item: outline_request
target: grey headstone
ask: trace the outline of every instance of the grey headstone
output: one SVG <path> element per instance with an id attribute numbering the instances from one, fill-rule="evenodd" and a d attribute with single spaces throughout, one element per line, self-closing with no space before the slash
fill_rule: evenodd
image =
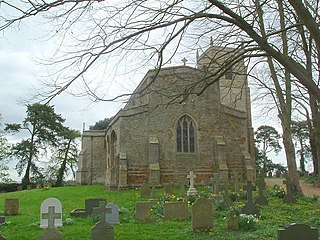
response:
<path id="1" fill-rule="evenodd" d="M 188 208 L 188 203 L 186 202 L 172 202 L 170 203 L 164 203 L 163 207 L 164 213 L 164 220 L 180 220 L 188 219 L 190 216 Z"/>
<path id="2" fill-rule="evenodd" d="M 229 218 L 227 222 L 227 228 L 230 230 L 235 230 L 239 229 L 239 223 L 236 217 L 235 218 L 235 214 L 233 211 L 229 213 Z"/>
<path id="3" fill-rule="evenodd" d="M 196 177 L 196 175 L 192 173 L 194 172 L 192 171 L 191 170 L 189 175 L 187 175 L 187 178 L 191 179 L 190 180 L 190 184 L 189 188 L 187 192 L 188 197 L 189 196 L 197 194 L 197 191 L 194 185 L 194 180 Z"/>
<path id="4" fill-rule="evenodd" d="M 19 199 L 17 198 L 6 198 L 5 200 L 5 204 L 4 215 L 18 215 L 19 213 Z"/>
<path id="5" fill-rule="evenodd" d="M 97 207 L 99 207 L 99 203 L 100 201 L 104 201 L 106 205 L 107 202 L 106 199 L 102 198 L 89 198 L 91 199 L 86 199 L 85 202 L 85 210 L 87 214 L 88 215 L 92 215 L 93 213 L 93 209 Z"/>
<path id="6" fill-rule="evenodd" d="M 290 225 L 284 229 L 279 229 L 278 232 L 278 240 L 318 240 L 318 231 L 316 227 L 309 227 L 308 225 L 302 224 L 295 224 L 295 223 Z"/>
<path id="7" fill-rule="evenodd" d="M 5 216 L 0 216 L 0 225 L 5 224 L 6 220 Z"/>
<path id="8" fill-rule="evenodd" d="M 212 185 L 212 193 L 216 194 L 217 195 L 219 194 L 220 190 L 220 174 L 218 173 L 214 173 L 214 177 L 210 179 L 212 180 L 210 181 Z"/>
<path id="9" fill-rule="evenodd" d="M 150 221 L 151 219 L 151 203 L 149 202 L 136 202 L 135 212 L 135 216 L 137 220 L 144 222 Z"/>
<path id="10" fill-rule="evenodd" d="M 185 198 L 184 197 L 186 196 L 185 185 L 185 181 L 184 177 L 181 176 L 179 182 L 179 197 Z"/>
<path id="11" fill-rule="evenodd" d="M 58 199 L 54 198 L 48 198 L 42 202 L 40 209 L 40 227 L 43 228 L 62 227 L 62 207 L 61 203 Z"/>
<path id="12" fill-rule="evenodd" d="M 140 193 L 140 197 L 143 198 L 148 198 L 150 197 L 150 193 L 151 193 L 149 184 L 148 184 L 146 180 L 142 186 L 141 185 Z"/>
<path id="13" fill-rule="evenodd" d="M 173 193 L 173 188 L 172 183 L 169 184 L 164 186 L 164 191 L 165 195 L 172 195 Z"/>
<path id="14" fill-rule="evenodd" d="M 213 219 L 212 206 L 208 199 L 202 198 L 198 198 L 194 204 L 192 206 L 192 214 L 191 212 L 192 220 L 192 228 L 195 232 L 197 230 L 202 231 L 207 230 L 213 227 Z"/>
<path id="15" fill-rule="evenodd" d="M 39 240 L 63 240 L 63 234 L 60 232 L 55 228 L 45 228 L 44 231 L 43 231 L 38 239 Z"/>
<path id="16" fill-rule="evenodd" d="M 283 202 L 288 204 L 292 204 L 296 203 L 296 200 L 294 196 L 293 197 L 292 189 L 292 185 L 289 177 L 287 177 L 283 182 L 286 186 L 287 192 L 283 200 Z"/>
<path id="17" fill-rule="evenodd" d="M 100 201 L 99 203 L 99 207 L 93 209 L 93 213 L 95 214 L 99 214 L 99 222 L 95 224 L 95 226 L 91 228 L 91 240 L 114 240 L 114 230 L 112 226 L 106 221 L 106 215 L 111 212 L 111 209 L 110 208 L 106 208 L 105 203 L 105 201 Z"/>
<path id="18" fill-rule="evenodd" d="M 119 217 L 119 209 L 117 205 L 113 203 L 108 203 L 106 206 L 106 208 L 110 208 L 111 209 L 111 213 L 107 212 L 106 215 L 106 221 L 110 224 L 120 224 Z"/>
<path id="19" fill-rule="evenodd" d="M 258 179 L 258 191 L 259 189 L 258 194 L 259 192 L 258 197 L 256 201 L 256 204 L 261 205 L 263 206 L 268 205 L 268 201 L 267 198 L 266 198 L 264 193 L 266 188 L 266 184 L 264 179 L 263 176 L 260 176 Z"/>
<path id="20" fill-rule="evenodd" d="M 150 200 L 152 201 L 156 201 L 157 197 L 156 190 L 155 182 L 155 178 L 152 178 L 151 181 L 151 193 Z"/>
<path id="21" fill-rule="evenodd" d="M 247 215 L 256 214 L 258 215 L 259 213 L 259 209 L 258 209 L 253 201 L 253 191 L 257 190 L 256 189 L 256 187 L 252 185 L 252 182 L 250 181 L 248 181 L 246 186 L 242 187 L 247 191 L 247 200 L 246 204 L 242 209 L 241 211 L 242 213 Z"/>

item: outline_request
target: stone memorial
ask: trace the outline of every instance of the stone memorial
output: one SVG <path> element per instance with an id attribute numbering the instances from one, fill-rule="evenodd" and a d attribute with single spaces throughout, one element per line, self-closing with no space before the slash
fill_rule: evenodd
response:
<path id="1" fill-rule="evenodd" d="M 62 227 L 62 207 L 61 203 L 58 199 L 54 198 L 48 198 L 42 202 L 40 209 L 40 228 L 57 227 Z"/>
<path id="2" fill-rule="evenodd" d="M 318 240 L 318 231 L 316 227 L 309 227 L 308 225 L 302 224 L 297 224 L 295 223 L 290 225 L 284 229 L 279 229 L 278 232 L 278 240 Z"/>
<path id="3" fill-rule="evenodd" d="M 99 205 L 101 201 L 105 202 L 105 206 L 107 203 L 106 199 L 102 198 L 90 198 L 85 200 L 85 211 L 88 216 L 89 216 L 93 214 L 93 209 L 97 207 L 99 207 Z"/>
<path id="4" fill-rule="evenodd" d="M 207 230 L 213 227 L 213 219 L 212 206 L 208 199 L 202 198 L 198 198 L 194 204 L 192 206 L 191 216 L 192 218 L 192 227 L 193 231 L 197 231 L 198 230 L 200 231 Z"/>
<path id="5" fill-rule="evenodd" d="M 253 200 L 253 191 L 257 190 L 256 189 L 256 187 L 252 185 L 252 182 L 250 181 L 248 181 L 246 186 L 242 187 L 247 191 L 247 200 L 246 205 L 242 208 L 241 212 L 244 214 L 249 215 L 259 214 L 259 210 L 256 206 Z"/>
<path id="6" fill-rule="evenodd" d="M 185 185 L 185 181 L 184 177 L 180 176 L 179 185 L 179 197 L 183 198 L 186 197 Z"/>
<path id="7" fill-rule="evenodd" d="M 197 176 L 193 174 L 193 170 L 192 172 L 191 170 L 189 175 L 187 175 L 187 178 L 191 179 L 190 180 L 190 184 L 189 188 L 187 192 L 188 197 L 189 196 L 197 194 L 197 190 L 195 188 L 194 184 L 194 180 L 196 177 Z"/>
<path id="8" fill-rule="evenodd" d="M 5 202 L 4 215 L 18 215 L 19 213 L 19 199 L 17 198 L 9 198 L 5 199 Z"/>
<path id="9" fill-rule="evenodd" d="M 214 173 L 214 178 L 211 178 L 211 181 L 210 181 L 212 185 L 212 193 L 216 195 L 218 195 L 220 192 L 220 174 L 218 173 Z"/>
<path id="10" fill-rule="evenodd" d="M 262 174 L 258 179 L 258 197 L 256 201 L 256 204 L 261 205 L 263 206 L 268 205 L 268 202 L 267 198 L 266 198 L 264 193 L 266 188 L 266 184 L 263 176 Z"/>
<path id="11" fill-rule="evenodd" d="M 111 208 L 107 208 L 105 204 L 105 201 L 100 201 L 99 203 L 99 207 L 93 209 L 93 213 L 95 214 L 99 214 L 99 222 L 96 223 L 94 227 L 91 228 L 91 240 L 114 240 L 114 231 L 113 226 L 112 226 L 106 221 L 106 217 L 109 212 L 110 215 L 111 211 Z"/>
<path id="12" fill-rule="evenodd" d="M 115 224 L 120 224 L 119 217 L 119 209 L 117 205 L 113 203 L 108 203 L 106 206 L 107 209 L 111 209 L 111 212 L 107 211 L 106 216 L 106 221 L 110 224 L 114 225 Z"/>
<path id="13" fill-rule="evenodd" d="M 165 185 L 164 188 L 164 194 L 167 195 L 172 195 L 173 193 L 173 187 L 172 183 Z"/>
<path id="14" fill-rule="evenodd" d="M 153 203 L 157 203 L 157 196 L 155 183 L 155 179 L 153 177 L 151 180 L 151 192 L 150 201 Z"/>
<path id="15" fill-rule="evenodd" d="M 227 228 L 230 230 L 238 230 L 239 228 L 239 222 L 235 216 L 235 211 L 234 213 L 233 211 L 229 213 L 229 218 L 227 222 Z"/>
<path id="16" fill-rule="evenodd" d="M 6 223 L 6 219 L 5 216 L 0 216 L 0 225 L 2 225 Z"/>
<path id="17" fill-rule="evenodd" d="M 180 202 L 176 202 L 164 203 L 163 207 L 164 215 L 164 220 L 181 220 L 188 219 L 190 216 L 188 208 L 188 203 L 186 202 L 182 202 L 182 201 Z"/>
<path id="18" fill-rule="evenodd" d="M 150 186 L 146 180 L 142 186 L 141 185 L 140 193 L 140 197 L 143 198 L 149 198 L 150 196 L 150 192 L 151 194 L 150 190 Z"/>
<path id="19" fill-rule="evenodd" d="M 283 200 L 283 202 L 288 204 L 292 204 L 296 203 L 296 200 L 292 192 L 292 188 L 291 181 L 289 177 L 287 177 L 283 182 L 286 186 L 287 191 L 285 196 Z"/>
<path id="20" fill-rule="evenodd" d="M 223 195 L 222 207 L 225 209 L 229 208 L 232 204 L 232 202 L 230 198 L 229 187 L 228 189 L 227 185 L 226 183 L 224 188 Z"/>
<path id="21" fill-rule="evenodd" d="M 50 228 L 45 228 L 38 239 L 39 240 L 63 240 L 64 237 L 62 233 L 55 228 L 53 227 L 48 227 Z"/>
<path id="22" fill-rule="evenodd" d="M 143 222 L 147 222 L 151 220 L 151 205 L 153 205 L 149 202 L 136 202 L 135 211 L 135 215 L 136 219 Z"/>

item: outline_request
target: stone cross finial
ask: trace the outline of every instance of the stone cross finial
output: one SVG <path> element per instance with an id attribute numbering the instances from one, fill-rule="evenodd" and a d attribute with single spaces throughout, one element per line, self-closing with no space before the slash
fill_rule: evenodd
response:
<path id="1" fill-rule="evenodd" d="M 181 61 L 182 61 L 185 67 L 186 63 L 188 60 L 184 57 Z"/>
<path id="2" fill-rule="evenodd" d="M 251 181 L 247 181 L 247 185 L 242 188 L 247 191 L 247 202 L 245 206 L 242 210 L 241 212 L 248 215 L 249 214 L 259 214 L 259 209 L 258 209 L 253 201 L 253 191 L 257 190 L 256 189 L 256 187 L 252 185 L 252 183 Z"/>
<path id="3" fill-rule="evenodd" d="M 111 208 L 106 208 L 105 203 L 104 201 L 100 201 L 99 203 L 99 207 L 95 208 L 93 208 L 93 212 L 94 214 L 98 214 L 99 216 L 99 222 L 105 224 L 107 223 L 106 218 L 106 213 L 112 213 L 111 210 L 112 212 Z"/>
<path id="4" fill-rule="evenodd" d="M 51 228 L 55 227 L 54 223 L 55 219 L 61 219 L 61 213 L 55 213 L 55 207 L 53 206 L 49 206 L 48 209 L 48 213 L 42 213 L 42 218 L 44 219 L 48 219 L 48 227 Z"/>
<path id="5" fill-rule="evenodd" d="M 215 194 L 219 194 L 220 190 L 220 174 L 218 173 L 214 173 L 214 178 L 211 178 L 211 183 L 213 186 L 212 185 L 213 189 L 213 193 Z"/>
<path id="6" fill-rule="evenodd" d="M 252 182 L 250 181 L 248 181 L 246 186 L 242 187 L 245 188 L 243 189 L 247 191 L 247 201 L 251 203 L 252 201 L 253 203 L 253 191 L 257 190 L 256 189 L 256 187 L 252 185 Z"/>

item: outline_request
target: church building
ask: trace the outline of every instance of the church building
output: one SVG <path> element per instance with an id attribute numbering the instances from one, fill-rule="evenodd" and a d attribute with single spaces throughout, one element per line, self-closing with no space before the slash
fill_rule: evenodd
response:
<path id="1" fill-rule="evenodd" d="M 197 175 L 195 182 L 199 184 L 208 184 L 215 173 L 219 173 L 223 181 L 230 180 L 233 172 L 240 174 L 242 180 L 255 180 L 255 174 L 253 130 L 251 119 L 250 96 L 247 78 L 247 69 L 241 57 L 234 61 L 240 53 L 236 49 L 211 46 L 197 58 L 196 67 L 187 66 L 184 60 L 180 66 L 167 67 L 149 70 L 135 90 L 125 106 L 114 117 L 106 130 L 84 130 L 82 136 L 82 149 L 80 154 L 76 181 L 81 184 L 104 184 L 111 189 L 141 186 L 144 181 L 154 181 L 158 185 L 164 185 L 170 183 L 177 183 L 180 177 L 186 177 L 191 170 Z"/>

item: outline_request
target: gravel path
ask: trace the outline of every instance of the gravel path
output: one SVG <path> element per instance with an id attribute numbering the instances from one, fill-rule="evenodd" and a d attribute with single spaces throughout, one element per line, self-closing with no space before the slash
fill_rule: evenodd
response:
<path id="1" fill-rule="evenodd" d="M 300 183 L 302 190 L 303 194 L 309 197 L 318 196 L 320 196 L 320 187 L 313 184 L 307 183 L 303 181 L 300 181 Z M 285 179 L 276 178 L 278 179 L 274 178 L 270 179 L 271 178 L 267 178 L 265 179 L 267 186 L 271 187 L 276 184 L 285 188 L 285 185 L 283 184 L 283 180 Z"/>

